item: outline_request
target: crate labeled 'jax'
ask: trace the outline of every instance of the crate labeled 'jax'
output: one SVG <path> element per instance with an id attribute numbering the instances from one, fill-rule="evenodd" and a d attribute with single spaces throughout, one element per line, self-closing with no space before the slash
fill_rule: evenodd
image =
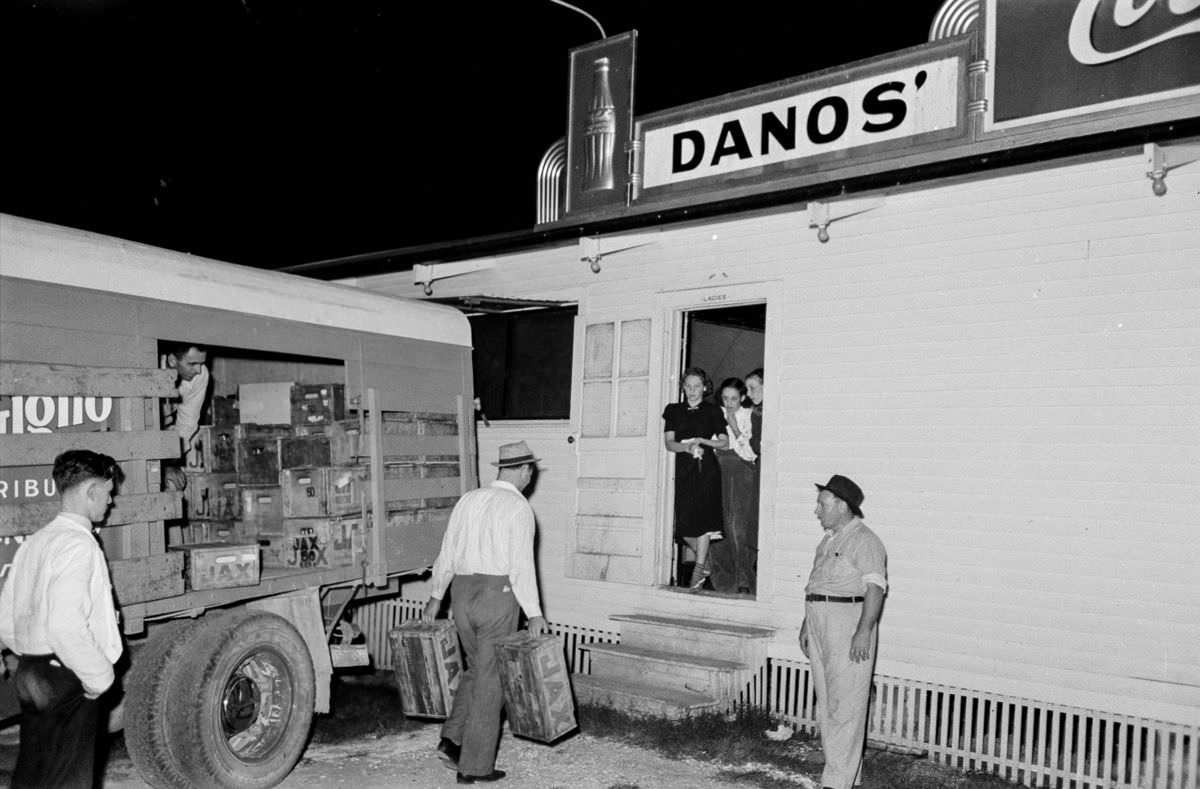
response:
<path id="1" fill-rule="evenodd" d="M 204 543 L 174 546 L 168 550 L 185 554 L 185 572 L 188 587 L 193 590 L 203 590 L 258 585 L 260 577 L 260 557 L 258 545 L 252 544 Z"/>
<path id="2" fill-rule="evenodd" d="M 449 716 L 463 669 L 456 631 L 452 622 L 443 619 L 429 625 L 417 620 L 400 625 L 389 632 L 394 674 L 401 697 L 403 713 L 409 716 L 445 719 Z"/>
<path id="3" fill-rule="evenodd" d="M 186 471 L 186 486 L 183 494 L 186 517 L 190 520 L 230 520 L 242 517 L 242 506 L 241 491 L 237 482 L 236 473 L 213 473 Z"/>
<path id="4" fill-rule="evenodd" d="M 535 636 L 527 631 L 521 631 L 501 640 L 497 645 L 497 661 L 502 682 L 508 720 L 512 734 L 548 743 L 554 741 L 577 728 L 574 700 L 562 643 L 553 635 Z"/>

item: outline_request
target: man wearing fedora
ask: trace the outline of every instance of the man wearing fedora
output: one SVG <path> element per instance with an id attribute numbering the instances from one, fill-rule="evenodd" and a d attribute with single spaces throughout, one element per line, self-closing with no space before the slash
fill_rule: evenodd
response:
<path id="1" fill-rule="evenodd" d="M 537 635 L 549 632 L 540 607 L 533 548 L 535 527 L 534 514 L 522 491 L 530 484 L 538 461 L 524 440 L 499 447 L 498 478 L 488 486 L 466 493 L 454 507 L 431 577 L 432 593 L 423 613 L 425 623 L 434 622 L 448 587 L 453 589 L 451 609 L 466 659 L 466 668 L 456 692 L 451 712 L 443 727 L 437 754 L 451 767 L 456 768 L 458 784 L 498 781 L 506 772 L 495 769 L 503 698 L 496 657 L 496 642 L 517 630 L 519 608 L 527 615 L 529 631 Z"/>
<path id="2" fill-rule="evenodd" d="M 833 475 L 825 485 L 817 484 L 818 494 L 815 514 L 826 533 L 817 549 L 812 570 L 806 587 L 805 618 L 799 633 L 799 646 L 811 662 L 817 698 L 818 716 L 825 762 L 822 778 L 824 789 L 849 789 L 860 782 L 868 706 L 877 644 L 877 626 L 887 588 L 886 555 L 882 541 L 862 522 L 864 494 L 857 484 L 842 475 Z"/>

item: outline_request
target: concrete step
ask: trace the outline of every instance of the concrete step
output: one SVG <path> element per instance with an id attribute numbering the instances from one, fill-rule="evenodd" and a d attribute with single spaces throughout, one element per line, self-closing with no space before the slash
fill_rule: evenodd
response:
<path id="1" fill-rule="evenodd" d="M 592 644 L 585 647 L 591 654 L 591 675 L 609 677 L 661 687 L 681 689 L 704 694 L 719 699 L 732 699 L 749 679 L 749 666 L 741 662 L 679 653 L 622 644 Z"/>
<path id="2" fill-rule="evenodd" d="M 608 617 L 620 628 L 622 645 L 655 649 L 669 644 L 672 651 L 684 654 L 703 656 L 740 662 L 756 667 L 765 664 L 767 647 L 776 632 L 772 629 L 719 621 L 638 614 L 619 614 Z"/>
<path id="3" fill-rule="evenodd" d="M 577 674 L 572 676 L 572 684 L 578 703 L 609 707 L 632 715 L 677 720 L 701 713 L 724 709 L 726 703 L 703 694 L 675 688 L 667 688 L 611 677 Z"/>

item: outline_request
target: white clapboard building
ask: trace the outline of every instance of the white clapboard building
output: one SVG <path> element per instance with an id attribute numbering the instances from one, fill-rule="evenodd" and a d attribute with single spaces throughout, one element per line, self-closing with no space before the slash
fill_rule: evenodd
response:
<path id="1" fill-rule="evenodd" d="M 303 267 L 378 292 L 455 302 L 475 316 L 476 390 L 488 420 L 477 427 L 482 480 L 502 443 L 525 439 L 544 460 L 531 500 L 539 521 L 538 562 L 546 616 L 576 644 L 628 641 L 633 622 L 662 617 L 738 626 L 760 647 L 739 694 L 802 726 L 813 720 L 806 661 L 797 646 L 806 579 L 821 532 L 813 514 L 816 483 L 840 472 L 864 487 L 866 520 L 888 546 L 891 587 L 883 616 L 870 738 L 921 749 L 958 766 L 995 771 L 1030 785 L 1195 788 L 1200 780 L 1200 45 L 1198 13 L 1161 2 L 1124 31 L 1124 50 L 1101 47 L 1111 3 L 948 2 L 923 47 L 663 112 L 633 117 L 627 105 L 633 34 L 573 51 L 572 129 L 542 164 L 537 227 L 526 233 L 389 255 L 390 273 L 361 273 L 370 256 Z M 757 586 L 752 594 L 688 593 L 679 587 L 671 518 L 673 465 L 662 445 L 662 407 L 677 400 L 681 370 L 696 362 L 718 378 L 764 367 L 765 396 Z M 404 595 L 423 603 L 426 590 L 413 583 Z M 588 652 L 574 653 L 578 671 L 589 671 Z"/>

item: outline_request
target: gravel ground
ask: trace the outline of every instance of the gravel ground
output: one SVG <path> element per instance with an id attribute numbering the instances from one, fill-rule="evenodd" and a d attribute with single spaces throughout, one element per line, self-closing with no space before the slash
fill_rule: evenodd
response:
<path id="1" fill-rule="evenodd" d="M 708 762 L 669 759 L 649 750 L 578 734 L 551 746 L 513 737 L 504 731 L 497 766 L 509 773 L 503 781 L 483 785 L 521 789 L 713 789 L 754 786 L 736 779 L 736 772 L 764 771 L 804 789 L 819 789 L 808 777 L 769 770 L 760 765 L 743 765 L 729 773 Z M 350 787 L 357 789 L 380 789 L 396 787 L 420 787 L 426 789 L 455 786 L 455 775 L 435 755 L 440 725 L 426 724 L 408 731 L 337 744 L 311 744 L 293 773 L 279 786 L 283 789 Z M 101 786 L 105 789 L 145 789 L 146 785 L 122 748 L 114 748 Z M 16 757 L 16 746 L 0 743 L 0 779 L 6 784 Z"/>

